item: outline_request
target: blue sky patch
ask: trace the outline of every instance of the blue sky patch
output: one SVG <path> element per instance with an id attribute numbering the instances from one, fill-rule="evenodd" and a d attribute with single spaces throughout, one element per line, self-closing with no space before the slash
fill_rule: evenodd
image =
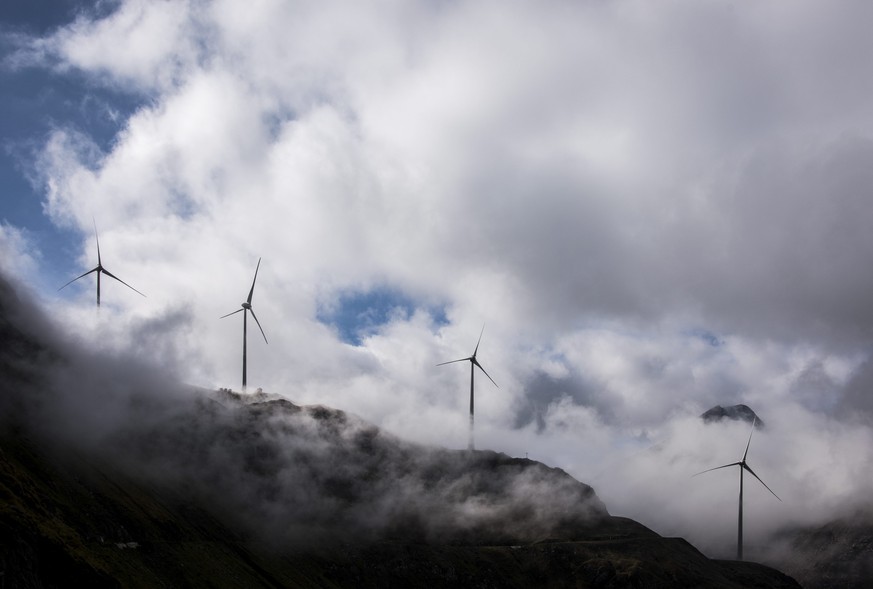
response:
<path id="1" fill-rule="evenodd" d="M 89 140 L 104 152 L 108 151 L 131 114 L 148 101 L 148 97 L 116 87 L 108 87 L 81 72 L 74 70 L 58 73 L 51 70 L 51 65 L 14 68 L 8 60 L 26 39 L 22 34 L 43 34 L 47 30 L 69 21 L 84 4 L 68 2 L 59 13 L 45 14 L 41 20 L 25 10 L 26 2 L 12 3 L 16 9 L 0 18 L 0 33 L 15 32 L 0 38 L 0 122 L 0 179 L 4 192 L 0 221 L 19 227 L 27 227 L 29 235 L 51 266 L 45 270 L 59 278 L 78 269 L 73 267 L 80 243 L 76 232 L 54 226 L 43 210 L 44 192 L 36 172 L 36 161 L 52 131 L 56 129 L 71 129 L 86 133 Z M 19 26 L 16 18 L 35 18 L 30 27 Z M 49 7 L 49 3 L 36 2 L 31 7 L 31 11 Z"/>
<path id="2" fill-rule="evenodd" d="M 713 332 L 703 328 L 695 328 L 687 331 L 686 334 L 691 337 L 699 339 L 705 342 L 712 347 L 720 347 L 725 343 L 718 335 Z"/>
<path id="3" fill-rule="evenodd" d="M 361 345 L 364 338 L 375 333 L 384 325 L 393 319 L 405 320 L 412 316 L 418 308 L 429 312 L 436 326 L 448 324 L 444 307 L 424 305 L 398 290 L 383 287 L 365 291 L 351 291 L 341 294 L 335 304 L 319 308 L 317 318 L 321 323 L 332 326 L 338 330 L 341 340 L 349 344 L 357 346 Z"/>

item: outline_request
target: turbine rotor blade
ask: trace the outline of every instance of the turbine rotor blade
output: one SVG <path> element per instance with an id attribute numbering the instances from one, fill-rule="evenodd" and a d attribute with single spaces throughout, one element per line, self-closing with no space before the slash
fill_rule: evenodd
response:
<path id="1" fill-rule="evenodd" d="M 261 326 L 255 314 L 254 310 L 250 307 L 248 310 L 251 312 L 264 338 L 266 344 L 267 343 L 268 345 L 267 339 Z"/>
<path id="2" fill-rule="evenodd" d="M 491 381 L 495 386 L 495 387 L 499 388 L 499 387 L 493 379 L 481 365 L 477 360 L 473 359 L 472 363 L 480 369 Z"/>
<path id="3" fill-rule="evenodd" d="M 693 477 L 712 471 L 716 470 L 730 467 L 735 466 L 741 466 L 741 462 L 734 462 L 736 463 L 732 463 L 712 468 L 699 472 L 691 476 Z"/>
<path id="4" fill-rule="evenodd" d="M 98 260 L 98 267 L 102 267 L 101 257 L 100 253 L 99 238 L 96 225 L 96 221 L 92 215 L 92 221 L 94 225 L 95 233 L 95 238 L 97 246 Z"/>
<path id="5" fill-rule="evenodd" d="M 472 357 L 467 357 L 469 358 L 464 358 L 456 360 L 449 361 L 437 364 L 436 366 L 440 366 L 452 363 L 460 362 L 465 361 L 472 361 Z"/>
<path id="6" fill-rule="evenodd" d="M 747 454 L 749 450 L 750 444 L 757 420 L 757 416 L 753 419 L 752 430 L 749 437 L 746 448 L 744 452 L 742 460 L 743 462 L 746 460 Z"/>
<path id="7" fill-rule="evenodd" d="M 472 358 L 475 358 L 478 350 L 479 345 L 481 341 L 482 335 L 484 331 L 484 325 L 485 327 L 484 323 L 483 326 L 481 330 L 480 331 L 480 335 L 477 341 L 477 343 L 473 353 Z"/>
<path id="8" fill-rule="evenodd" d="M 58 291 L 62 290 L 62 289 L 71 284 L 77 280 L 84 277 L 85 276 L 96 271 L 100 270 L 99 266 L 73 279 L 58 289 Z"/>
<path id="9" fill-rule="evenodd" d="M 100 270 L 105 274 L 114 279 L 120 282 L 132 290 L 144 297 L 147 297 L 144 294 L 128 284 L 104 268 Z"/>
<path id="10" fill-rule="evenodd" d="M 758 479 L 765 488 L 773 494 L 778 500 L 782 501 L 769 487 L 747 464 L 743 463 L 742 466 L 744 468 L 749 472 L 757 479 Z"/>
<path id="11" fill-rule="evenodd" d="M 258 272 L 261 259 L 260 257 L 259 259 L 256 268 L 256 270 L 253 281 L 247 300 L 248 303 L 251 304 L 253 293 Z"/>
<path id="12" fill-rule="evenodd" d="M 224 318 L 237 313 L 241 312 L 245 310 L 244 308 L 241 308 L 237 310 L 233 312 L 232 312 L 220 317 L 220 318 Z"/>

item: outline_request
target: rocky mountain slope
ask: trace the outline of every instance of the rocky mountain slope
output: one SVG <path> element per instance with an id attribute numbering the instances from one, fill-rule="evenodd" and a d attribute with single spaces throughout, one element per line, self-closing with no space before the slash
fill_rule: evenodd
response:
<path id="1" fill-rule="evenodd" d="M 71 586 L 115 587 L 798 587 L 790 578 L 761 564 L 711 561 L 682 539 L 661 537 L 634 521 L 611 516 L 594 491 L 557 468 L 492 452 L 452 451 L 407 443 L 343 411 L 317 406 L 301 407 L 283 399 L 185 388 L 136 358 L 92 353 L 70 342 L 0 280 L 0 476 L 0 586 L 26 588 Z"/>
<path id="2" fill-rule="evenodd" d="M 820 526 L 791 529 L 780 533 L 772 542 L 772 557 L 768 558 L 768 562 L 776 564 L 795 578 L 807 589 L 865 589 L 870 586 L 873 578 L 873 515 L 868 511 L 859 511 L 848 516 L 836 519 Z"/>
<path id="3" fill-rule="evenodd" d="M 721 421 L 726 419 L 746 421 L 751 424 L 754 423 L 756 428 L 764 428 L 764 423 L 751 408 L 744 404 L 735 405 L 726 407 L 718 405 L 709 409 L 700 416 L 703 421 L 707 423 Z"/>

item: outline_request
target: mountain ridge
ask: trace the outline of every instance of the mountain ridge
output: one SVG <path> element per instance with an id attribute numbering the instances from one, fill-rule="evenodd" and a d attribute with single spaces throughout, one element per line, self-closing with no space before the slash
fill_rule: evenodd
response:
<path id="1" fill-rule="evenodd" d="M 664 538 L 633 520 L 612 516 L 592 488 L 557 468 L 491 451 L 446 450 L 407 442 L 343 411 L 322 406 L 302 406 L 268 395 L 254 399 L 224 390 L 205 392 L 183 386 L 136 357 L 100 355 L 70 341 L 0 279 L 0 368 L 0 579 L 22 589 L 65 586 L 72 580 L 93 587 L 528 587 L 534 585 L 550 587 L 798 587 L 788 576 L 758 564 L 711 561 L 683 539 Z"/>
<path id="2" fill-rule="evenodd" d="M 3 432 L 0 459 L 0 494 L 3 498 L 0 542 L 6 579 L 15 579 L 20 587 L 48 587 L 65 578 L 75 578 L 93 587 L 210 586 L 292 587 L 489 586 L 524 587 L 548 581 L 544 586 L 583 586 L 617 587 L 632 584 L 645 587 L 711 586 L 716 587 L 798 587 L 782 574 L 753 563 L 711 561 L 681 538 L 663 538 L 633 520 L 605 515 L 595 523 L 525 543 L 524 539 L 504 537 L 502 542 L 480 536 L 457 536 L 451 541 L 399 534 L 367 541 L 350 539 L 290 550 L 255 534 L 193 494 L 130 475 L 68 448 L 48 456 L 38 442 L 7 429 Z M 534 468 L 541 475 L 571 478 L 562 471 L 525 459 L 517 459 L 483 450 L 479 458 L 487 465 Z"/>

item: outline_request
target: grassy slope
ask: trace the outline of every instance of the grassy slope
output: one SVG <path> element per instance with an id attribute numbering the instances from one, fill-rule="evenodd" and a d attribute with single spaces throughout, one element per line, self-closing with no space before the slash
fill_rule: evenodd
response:
<path id="1" fill-rule="evenodd" d="M 32 442 L 7 432 L 0 446 L 0 550 L 4 555 L 6 579 L 17 579 L 20 587 L 64 586 L 64 579 L 86 580 L 91 587 L 264 587 L 293 585 L 305 582 L 289 569 L 281 579 L 275 579 L 273 573 L 263 570 L 239 537 L 210 514 L 163 490 L 148 489 L 117 472 L 107 472 L 70 453 L 49 457 L 38 452 Z"/>

